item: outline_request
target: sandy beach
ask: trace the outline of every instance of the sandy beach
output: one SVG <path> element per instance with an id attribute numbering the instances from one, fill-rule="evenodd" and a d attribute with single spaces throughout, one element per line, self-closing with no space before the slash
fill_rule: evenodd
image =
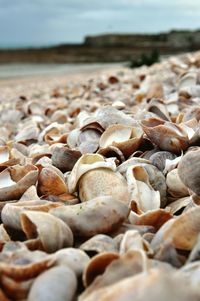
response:
<path id="1" fill-rule="evenodd" d="M 0 100 L 9 100 L 13 98 L 18 97 L 21 95 L 31 96 L 36 92 L 48 92 L 55 88 L 59 88 L 64 87 L 68 84 L 73 83 L 81 83 L 98 76 L 98 75 L 111 74 L 126 69 L 123 64 L 84 64 L 78 65 L 62 65 L 58 66 L 44 65 L 22 65 L 22 70 L 20 70 L 20 65 L 18 65 L 18 70 L 16 65 L 12 65 L 0 66 Z"/>
<path id="2" fill-rule="evenodd" d="M 199 74 L 200 52 L 177 57 L 171 57 L 159 63 L 134 69 L 111 65 L 47 75 L 39 74 L 6 78 L 1 80 L 0 97 L 0 300 L 11 301 L 56 301 L 107 301 L 146 301 L 147 297 L 151 300 L 196 301 L 200 300 L 199 278 L 200 270 L 199 251 L 200 215 L 200 79 Z"/>

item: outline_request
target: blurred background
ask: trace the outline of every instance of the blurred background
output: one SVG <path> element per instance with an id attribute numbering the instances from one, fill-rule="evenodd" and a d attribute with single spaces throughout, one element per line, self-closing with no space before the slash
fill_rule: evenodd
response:
<path id="1" fill-rule="evenodd" d="M 81 68 L 82 64 L 116 63 L 127 62 L 132 68 L 144 64 L 149 65 L 168 55 L 192 51 L 200 49 L 200 0 L 170 0 L 166 1 L 160 0 L 55 0 L 0 0 L 0 76 L 18 75 L 21 71 L 25 75 L 28 71 L 32 73 L 43 72 L 61 72 L 67 68 Z"/>

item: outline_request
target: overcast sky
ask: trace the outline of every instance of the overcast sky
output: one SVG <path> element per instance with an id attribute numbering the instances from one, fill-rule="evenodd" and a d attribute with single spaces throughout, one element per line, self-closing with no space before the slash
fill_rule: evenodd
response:
<path id="1" fill-rule="evenodd" d="M 166 31 L 172 29 L 195 29 L 200 28 L 200 0 L 102 0 L 0 0 L 0 46 L 12 46 L 16 45 L 33 46 L 55 44 L 69 42 L 79 42 L 83 40 L 84 36 L 112 32 L 126 33 L 139 32 L 155 32 Z"/>

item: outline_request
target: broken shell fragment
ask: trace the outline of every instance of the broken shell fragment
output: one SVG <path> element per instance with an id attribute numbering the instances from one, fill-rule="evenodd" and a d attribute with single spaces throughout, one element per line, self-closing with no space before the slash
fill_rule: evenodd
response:
<path id="1" fill-rule="evenodd" d="M 84 271 L 83 278 L 83 282 L 85 287 L 89 286 L 94 280 L 97 276 L 103 274 L 108 265 L 113 261 L 119 258 L 119 254 L 115 253 L 107 252 L 99 254 L 98 254 L 91 259 L 86 268 Z"/>
<path id="2" fill-rule="evenodd" d="M 5 204 L 5 205 L 2 210 L 1 214 L 1 218 L 4 225 L 17 230 L 22 230 L 20 218 L 21 217 L 21 213 L 25 210 L 29 210 L 47 212 L 52 208 L 62 206 L 62 204 L 54 202 L 50 202 L 45 200 L 38 200 L 38 199 L 35 201 L 30 201 L 32 200 L 26 201 L 22 201 L 10 203 Z"/>
<path id="3" fill-rule="evenodd" d="M 99 168 L 107 168 L 114 171 L 116 170 L 116 165 L 111 161 L 105 160 L 102 155 L 96 154 L 86 154 L 81 156 L 74 166 L 72 170 L 68 179 L 68 182 L 69 192 L 72 193 L 75 191 L 79 180 L 83 175 L 89 171 Z"/>
<path id="4" fill-rule="evenodd" d="M 72 170 L 72 169 L 77 161 L 81 156 L 81 155 L 80 151 L 74 150 L 68 148 L 63 146 L 64 147 L 56 147 L 53 151 L 51 159 L 52 159 L 52 164 L 63 172 L 69 171 Z"/>
<path id="5" fill-rule="evenodd" d="M 135 210 L 139 213 L 147 212 L 149 210 L 158 209 L 160 206 L 160 195 L 159 191 L 155 191 L 150 184 L 148 174 L 143 166 L 135 166 L 133 167 L 128 168 L 127 173 L 126 175 L 129 189 L 131 196 L 131 202 L 136 204 L 137 209 Z"/>
<path id="6" fill-rule="evenodd" d="M 22 195 L 28 188 L 36 183 L 38 175 L 38 170 L 36 166 L 30 165 L 21 166 L 15 165 L 16 166 L 9 167 L 0 173 L 0 199 L 1 201 L 10 200 L 15 200 L 19 199 Z"/>
<path id="7" fill-rule="evenodd" d="M 104 234 L 99 234 L 94 236 L 82 244 L 81 244 L 79 248 L 90 254 L 93 253 L 113 252 L 117 252 L 117 245 L 113 239 L 109 236 Z"/>
<path id="8" fill-rule="evenodd" d="M 74 297 L 76 291 L 77 285 L 77 281 L 74 272 L 66 266 L 57 266 L 51 268 L 37 277 L 32 286 L 29 293 L 28 297 L 28 301 L 45 301 L 49 300 L 50 301 L 54 301 L 56 296 L 56 301 L 72 301 Z"/>
<path id="9" fill-rule="evenodd" d="M 86 300 L 91 296 L 89 295 L 95 292 L 110 286 L 116 283 L 120 283 L 124 278 L 128 278 L 134 275 L 135 275 L 139 274 L 144 271 L 147 265 L 147 258 L 144 252 L 142 251 L 130 251 L 113 260 L 113 261 L 109 264 L 103 274 L 96 277 L 90 286 L 88 286 L 79 299 L 82 300 Z"/>
<path id="10" fill-rule="evenodd" d="M 36 238 L 40 240 L 43 250 L 49 253 L 55 252 L 55 251 L 65 247 L 71 247 L 73 244 L 73 235 L 70 228 L 61 220 L 55 217 L 48 213 L 43 212 L 25 211 L 21 215 L 21 221 L 22 229 L 25 233 L 28 239 L 34 239 Z"/>
<path id="11" fill-rule="evenodd" d="M 178 174 L 181 180 L 184 184 L 187 187 L 191 190 L 198 195 L 200 195 L 200 175 L 199 171 L 200 165 L 200 148 L 195 149 L 197 150 L 192 150 L 185 154 L 182 158 L 178 166 Z"/>
<path id="12" fill-rule="evenodd" d="M 180 153 L 181 151 L 182 150 L 186 150 L 189 145 L 189 140 L 187 132 L 186 132 L 178 125 L 174 123 L 170 122 L 166 122 L 160 119 L 156 118 L 151 118 L 143 120 L 142 119 L 141 124 L 142 128 L 151 141 L 157 145 L 160 149 L 176 153 Z"/>
<path id="13" fill-rule="evenodd" d="M 166 161 L 167 160 L 172 160 L 176 158 L 176 155 L 171 152 L 164 151 L 160 151 L 158 152 L 157 152 L 150 156 L 150 159 L 149 159 L 153 165 L 157 167 L 160 171 L 163 171 L 165 169 Z"/>
<path id="14" fill-rule="evenodd" d="M 54 262 L 55 260 L 55 265 L 63 266 L 64 265 L 68 266 L 76 275 L 77 277 L 81 276 L 83 272 L 90 260 L 89 256 L 82 250 L 76 248 L 72 248 L 68 247 L 69 248 L 66 248 L 59 250 L 51 255 L 53 260 Z"/>
<path id="15" fill-rule="evenodd" d="M 22 300 L 27 298 L 29 291 L 33 281 L 32 279 L 25 281 L 17 281 L 11 278 L 4 275 L 1 278 L 1 284 L 3 289 L 6 293 L 7 297 L 8 296 L 14 300 Z M 1 298 L 0 300 L 2 300 Z"/>
<path id="16" fill-rule="evenodd" d="M 58 208 L 50 210 L 50 213 L 64 221 L 71 229 L 74 235 L 79 236 L 90 237 L 97 234 L 104 233 L 108 233 L 119 227 L 127 217 L 129 213 L 129 208 L 123 203 L 113 199 L 114 198 L 107 196 L 102 197 L 98 197 L 94 199 L 84 203 L 71 206 L 62 206 L 62 210 Z"/>
<path id="17" fill-rule="evenodd" d="M 110 285 L 91 291 L 90 294 L 86 295 L 83 294 L 79 299 L 81 301 L 93 301 L 97 300 L 106 301 L 106 300 L 115 301 L 125 300 L 127 301 L 136 300 L 134 301 L 146 300 L 148 294 L 148 300 L 152 301 L 155 300 L 161 300 L 166 301 L 171 300 L 175 301 L 182 300 L 186 301 L 189 300 L 197 301 L 198 297 L 196 293 L 191 289 L 191 285 L 188 285 L 187 277 L 176 276 L 171 272 L 167 273 L 157 268 L 155 268 L 146 273 L 139 273 L 138 275 L 126 277 L 120 281 L 116 281 L 114 284 Z M 177 291 L 177 285 L 180 289 L 174 296 L 174 292 Z M 151 286 L 151 291 L 148 290 Z"/>
<path id="18" fill-rule="evenodd" d="M 2 252 L 0 255 L 0 270 L 2 275 L 5 275 L 17 281 L 21 281 L 30 279 L 37 276 L 38 275 L 48 268 L 53 265 L 54 261 L 50 258 L 48 257 L 46 253 L 39 251 L 31 251 L 24 249 L 20 250 L 15 250 L 12 252 Z"/>
<path id="19" fill-rule="evenodd" d="M 176 197 L 184 197 L 189 195 L 188 189 L 183 183 L 180 178 L 178 174 L 178 168 L 174 169 L 168 173 L 166 179 L 166 183 L 168 187 L 168 192 L 171 196 Z"/>
<path id="20" fill-rule="evenodd" d="M 142 141 L 142 138 L 143 134 L 141 129 L 139 128 L 133 128 L 129 126 L 118 124 L 119 125 L 115 125 L 109 126 L 101 136 L 99 143 L 101 148 L 105 148 L 111 145 L 115 146 L 121 150 L 125 157 L 126 157 L 130 156 L 133 152 L 137 150 Z"/>
<path id="21" fill-rule="evenodd" d="M 152 241 L 151 246 L 155 249 L 159 248 L 163 243 L 171 242 L 175 248 L 183 250 L 191 250 L 195 244 L 200 230 L 200 207 L 194 207 L 181 215 L 175 218 L 171 219 L 161 227 L 154 237 Z"/>
<path id="22" fill-rule="evenodd" d="M 39 195 L 47 195 L 52 194 L 57 195 L 62 194 L 68 192 L 68 188 L 65 182 L 64 176 L 60 170 L 53 166 L 49 165 L 49 166 L 44 167 L 40 173 L 38 178 L 38 182 L 37 187 Z"/>
<path id="23" fill-rule="evenodd" d="M 112 196 L 112 198 L 117 200 L 123 202 L 128 205 L 130 201 L 130 197 L 128 191 L 128 187 L 126 182 L 124 178 L 119 173 L 115 173 L 111 170 L 104 168 L 99 168 L 86 172 L 80 179 L 78 185 L 78 189 L 80 200 L 83 202 L 85 202 L 98 197 L 107 196 Z"/>

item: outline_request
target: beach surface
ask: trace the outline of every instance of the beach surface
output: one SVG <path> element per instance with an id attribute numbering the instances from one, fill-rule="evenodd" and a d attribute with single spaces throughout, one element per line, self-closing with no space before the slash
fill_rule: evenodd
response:
<path id="1" fill-rule="evenodd" d="M 50 64 L 10 64 L 0 65 L 0 100 L 9 100 L 15 97 L 18 97 L 22 95 L 31 96 L 35 93 L 39 93 L 40 91 L 47 92 L 55 88 L 59 88 L 64 87 L 68 84 L 73 83 L 81 83 L 85 81 L 104 74 L 111 74 L 122 70 L 126 68 L 124 64 L 117 64 L 112 64 Z"/>

